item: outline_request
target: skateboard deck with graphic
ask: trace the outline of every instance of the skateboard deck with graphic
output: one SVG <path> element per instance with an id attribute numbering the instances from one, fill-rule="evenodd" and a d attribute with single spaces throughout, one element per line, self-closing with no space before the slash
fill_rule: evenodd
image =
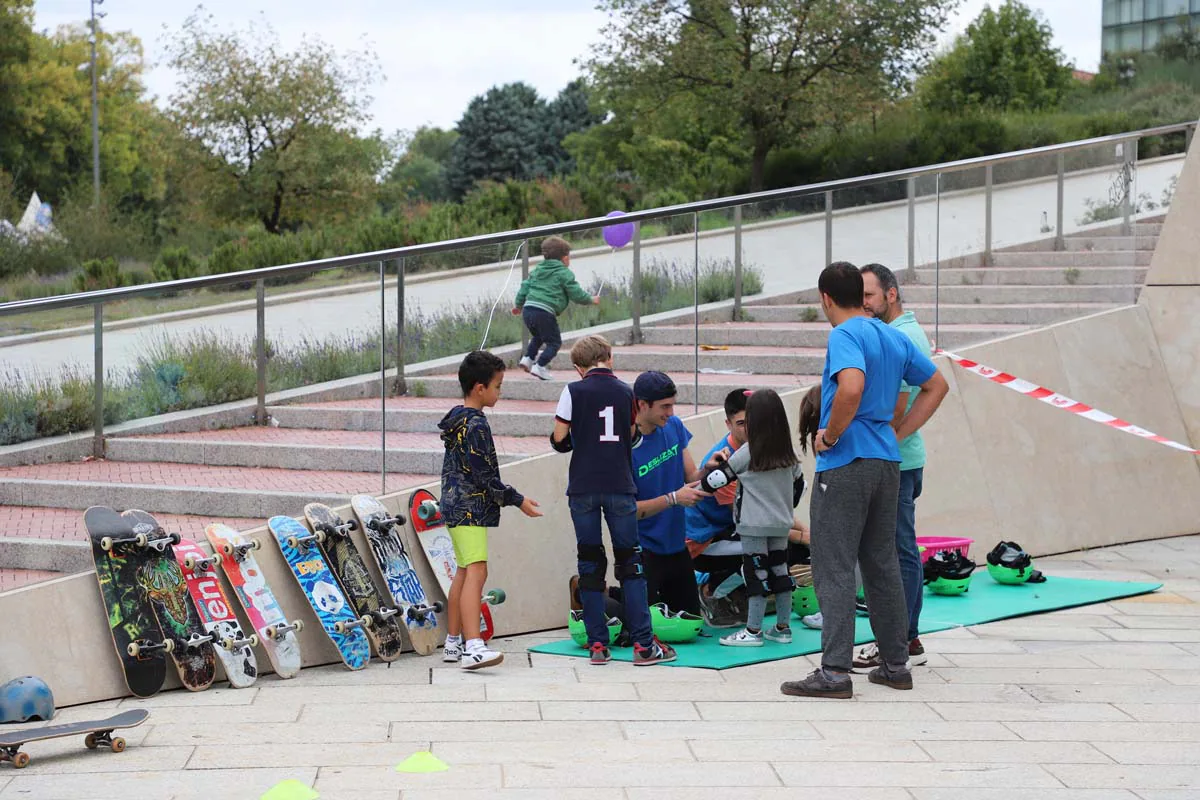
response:
<path id="1" fill-rule="evenodd" d="M 419 489 L 411 496 L 409 504 L 410 513 L 409 517 L 415 534 L 445 595 L 449 598 L 450 586 L 457 569 L 457 565 L 452 542 L 440 511 L 440 505 L 436 497 L 428 490 Z M 507 597 L 503 589 L 495 589 L 484 593 L 480 607 L 480 633 L 485 642 L 494 636 L 494 626 L 490 606 L 502 604 Z"/>
<path id="2" fill-rule="evenodd" d="M 233 688 L 244 688 L 253 684 L 258 676 L 257 662 L 252 648 L 259 643 L 257 634 L 245 635 L 237 618 L 233 606 L 221 585 L 216 566 L 220 557 L 207 555 L 193 540 L 183 539 L 173 548 L 177 561 L 181 564 L 188 591 L 196 607 L 204 629 L 214 637 L 215 651 L 223 666 L 230 684 Z"/>
<path id="3" fill-rule="evenodd" d="M 84 744 L 89 749 L 95 749 L 102 745 L 118 753 L 125 750 L 126 744 L 124 738 L 111 736 L 114 730 L 135 727 L 142 724 L 150 716 L 146 709 L 131 709 L 104 719 L 83 721 L 34 727 L 0 734 L 0 762 L 11 762 L 15 768 L 22 769 L 30 763 L 29 754 L 20 751 L 22 746 L 29 743 L 76 735 L 85 735 Z"/>
<path id="4" fill-rule="evenodd" d="M 281 678 L 293 678 L 301 669 L 301 657 L 297 634 L 304 627 L 301 620 L 289 623 L 261 571 L 253 552 L 261 546 L 261 541 L 247 538 L 242 533 L 223 523 L 213 523 L 205 528 L 206 536 L 220 559 L 221 567 L 277 675 Z"/>
<path id="5" fill-rule="evenodd" d="M 279 515 L 269 518 L 267 525 L 290 568 L 292 573 L 314 611 L 321 626 L 339 652 L 345 665 L 352 670 L 363 669 L 370 659 L 370 645 L 363 629 L 338 580 L 330 570 L 317 543 L 317 536 L 297 520 L 289 516 Z"/>
<path id="6" fill-rule="evenodd" d="M 332 572 L 336 575 L 360 618 L 367 622 L 367 634 L 381 660 L 388 662 L 398 659 L 403 649 L 403 625 L 398 621 L 399 610 L 393 606 L 390 596 L 380 592 L 370 574 L 366 564 L 350 537 L 350 531 L 357 528 L 356 521 L 345 522 L 328 505 L 310 502 L 304 509 L 306 519 L 313 531 L 325 534 L 318 543 Z"/>
<path id="7" fill-rule="evenodd" d="M 88 533 L 102 601 L 107 613 L 109 630 L 122 667 L 126 684 L 133 695 L 140 697 L 151 696 L 160 690 L 166 678 L 166 651 L 174 645 L 163 633 L 149 601 L 144 597 L 135 575 L 144 557 L 135 543 L 136 535 L 130 523 L 111 508 L 96 506 L 88 509 L 84 515 L 85 527 Z M 128 544 L 113 544 L 121 540 Z"/>
<path id="8" fill-rule="evenodd" d="M 134 509 L 123 512 L 121 516 L 130 522 L 135 533 L 144 537 L 148 544 L 144 551 L 145 558 L 137 569 L 137 582 L 150 602 L 164 634 L 174 642 L 171 654 L 183 685 L 191 691 L 201 691 L 210 687 L 215 678 L 216 655 L 212 644 L 214 637 L 204 630 L 197 611 L 187 589 L 187 584 L 171 547 L 179 541 L 178 535 L 166 533 L 150 513 Z"/>
<path id="9" fill-rule="evenodd" d="M 372 553 L 404 622 L 414 649 L 418 654 L 429 655 L 436 650 L 440 640 L 437 613 L 443 610 L 441 602 L 429 602 L 399 534 L 398 527 L 406 524 L 403 516 L 392 517 L 382 503 L 371 495 L 356 495 L 351 498 L 352 509 L 367 538 Z"/>

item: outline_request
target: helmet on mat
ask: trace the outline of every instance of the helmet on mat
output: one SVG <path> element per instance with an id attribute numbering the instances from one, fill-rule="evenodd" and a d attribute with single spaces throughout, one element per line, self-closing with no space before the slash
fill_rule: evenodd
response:
<path id="1" fill-rule="evenodd" d="M 976 563 L 964 557 L 958 550 L 945 550 L 937 552 L 924 563 L 924 582 L 934 593 L 944 595 L 958 595 L 967 592 Z"/>
<path id="2" fill-rule="evenodd" d="M 570 611 L 568 622 L 568 631 L 572 640 L 581 647 L 585 648 L 589 646 L 588 638 L 582 610 Z M 612 617 L 607 622 L 610 644 L 615 643 L 621 632 L 623 626 L 619 619 Z"/>
<path id="3" fill-rule="evenodd" d="M 38 677 L 26 676 L 14 679 L 0 686 L 0 723 L 25 722 L 35 718 L 46 722 L 54 717 L 55 709 L 54 698 L 48 685 Z"/>
<path id="4" fill-rule="evenodd" d="M 663 602 L 650 606 L 651 623 L 654 635 L 663 642 L 670 643 L 684 643 L 693 641 L 698 637 L 703 624 L 702 617 L 683 611 L 677 612 L 671 612 Z"/>
<path id="5" fill-rule="evenodd" d="M 1027 583 L 1035 571 L 1032 567 L 1032 558 L 1017 543 L 1001 541 L 987 556 L 987 567 L 990 576 L 999 583 L 1012 585 Z"/>
<path id="6" fill-rule="evenodd" d="M 819 608 L 814 586 L 810 585 L 799 585 L 792 591 L 792 611 L 801 617 L 816 613 L 820 610 Z"/>

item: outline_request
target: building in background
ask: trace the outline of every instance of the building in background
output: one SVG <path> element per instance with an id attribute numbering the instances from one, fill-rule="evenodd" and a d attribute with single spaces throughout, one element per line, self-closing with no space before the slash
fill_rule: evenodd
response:
<path id="1" fill-rule="evenodd" d="M 1150 51 L 1164 37 L 1180 31 L 1183 25 L 1200 25 L 1200 0 L 1102 0 L 1102 54 Z"/>

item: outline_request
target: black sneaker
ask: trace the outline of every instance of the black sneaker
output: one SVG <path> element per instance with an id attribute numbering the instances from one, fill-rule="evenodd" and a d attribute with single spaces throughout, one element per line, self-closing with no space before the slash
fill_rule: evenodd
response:
<path id="1" fill-rule="evenodd" d="M 799 681 L 786 682 L 781 685 L 781 692 L 786 695 L 805 697 L 820 697 L 840 699 L 850 699 L 853 695 L 853 682 L 848 674 L 832 672 L 819 667 L 803 680 Z"/>
<path id="2" fill-rule="evenodd" d="M 742 621 L 737 612 L 735 604 L 728 596 L 723 598 L 714 598 L 701 591 L 700 596 L 701 611 L 706 623 L 710 628 L 721 629 L 737 627 L 741 625 Z"/>

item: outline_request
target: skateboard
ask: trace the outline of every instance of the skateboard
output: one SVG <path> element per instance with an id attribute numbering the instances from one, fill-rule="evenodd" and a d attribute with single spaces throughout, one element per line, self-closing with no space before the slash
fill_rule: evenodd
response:
<path id="1" fill-rule="evenodd" d="M 402 628 L 396 617 L 400 611 L 391 606 L 387 596 L 381 594 L 370 575 L 366 564 L 350 537 L 350 532 L 358 527 L 355 521 L 344 522 L 330 507 L 319 503 L 310 503 L 304 507 L 305 517 L 313 531 L 324 535 L 316 540 L 331 570 L 340 580 L 348 598 L 366 627 L 366 632 L 381 660 L 388 662 L 396 660 L 401 654 L 403 645 Z"/>
<path id="2" fill-rule="evenodd" d="M 169 534 L 161 528 L 153 516 L 142 510 L 127 510 L 120 515 L 130 523 L 139 540 L 145 543 L 143 558 L 137 569 L 137 582 L 154 611 L 164 634 L 174 642 L 171 653 L 183 685 L 191 691 L 201 691 L 211 686 L 215 678 L 216 657 L 212 643 L 215 637 L 204 630 L 194 604 L 188 593 L 186 581 L 171 548 L 181 540 L 177 534 Z"/>
<path id="3" fill-rule="evenodd" d="M 220 555 L 221 566 L 279 678 L 293 678 L 301 669 L 301 656 L 296 634 L 304 628 L 301 620 L 289 623 L 264 578 L 253 553 L 262 546 L 259 540 L 250 540 L 234 529 L 222 523 L 207 525 L 205 532 L 216 553 Z"/>
<path id="4" fill-rule="evenodd" d="M 118 753 L 125 750 L 126 744 L 124 738 L 111 736 L 114 729 L 138 727 L 148 718 L 149 712 L 144 709 L 133 709 L 103 719 L 28 728 L 7 733 L 0 733 L 0 762 L 11 762 L 15 768 L 22 769 L 30 763 L 30 756 L 19 749 L 27 743 L 81 734 L 85 734 L 84 745 L 91 750 L 103 745 Z"/>
<path id="5" fill-rule="evenodd" d="M 316 545 L 316 536 L 297 520 L 288 516 L 279 515 L 269 518 L 267 525 L 299 585 L 314 611 L 323 629 L 338 650 L 344 663 L 352 670 L 363 669 L 370 659 L 370 646 L 360 620 L 354 613 L 337 579 L 330 571 L 320 550 Z"/>
<path id="6" fill-rule="evenodd" d="M 245 635 L 234 612 L 233 607 L 220 583 L 216 568 L 219 558 L 205 553 L 193 540 L 183 539 L 173 547 L 176 560 L 180 562 L 189 593 L 195 605 L 205 630 L 214 637 L 215 651 L 223 666 L 230 684 L 233 688 L 244 688 L 253 684 L 258 676 L 257 662 L 252 648 L 260 642 L 257 634 Z"/>
<path id="7" fill-rule="evenodd" d="M 137 569 L 142 557 L 133 541 L 137 537 L 130 523 L 111 508 L 96 506 L 86 510 L 84 519 L 96 568 L 96 575 L 113 642 L 120 660 L 126 684 L 133 695 L 140 697 L 151 696 L 160 690 L 166 678 L 166 654 L 174 647 L 174 642 L 165 637 L 148 601 L 144 596 L 136 579 Z M 113 545 L 116 540 L 130 543 L 126 545 Z"/>
<path id="8" fill-rule="evenodd" d="M 440 512 L 439 502 L 432 493 L 424 489 L 418 489 L 410 498 L 410 519 L 415 533 L 445 595 L 449 596 L 450 586 L 457 569 L 453 545 Z M 502 604 L 507 598 L 504 589 L 494 589 L 484 594 L 480 608 L 480 632 L 484 641 L 490 640 L 495 632 L 490 606 Z"/>
<path id="9" fill-rule="evenodd" d="M 356 495 L 351 498 L 352 509 L 366 535 L 372 552 L 390 592 L 400 611 L 414 649 L 418 654 L 429 655 L 436 650 L 440 639 L 436 613 L 444 610 L 441 603 L 428 600 L 395 526 L 406 524 L 402 516 L 392 517 L 382 503 L 371 495 Z"/>

